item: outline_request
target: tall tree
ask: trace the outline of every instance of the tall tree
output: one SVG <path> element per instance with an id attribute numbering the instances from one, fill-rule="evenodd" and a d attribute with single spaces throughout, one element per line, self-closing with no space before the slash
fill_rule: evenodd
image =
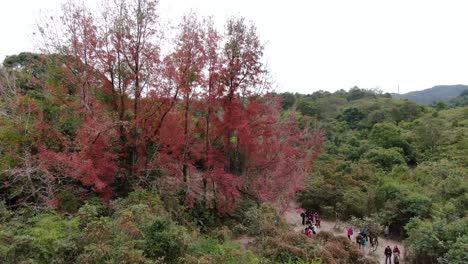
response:
<path id="1" fill-rule="evenodd" d="M 194 13 L 186 15 L 180 25 L 173 43 L 164 47 L 168 55 L 162 56 L 160 50 L 159 25 L 155 0 L 116 0 L 105 4 L 104 12 L 97 16 L 84 7 L 68 2 L 64 7 L 63 32 L 57 34 L 52 26 L 45 25 L 40 29 L 57 61 L 58 80 L 53 84 L 45 84 L 56 99 L 61 100 L 79 117 L 77 128 L 67 135 L 46 118 L 41 119 L 42 135 L 53 134 L 56 144 L 41 144 L 40 149 L 40 160 L 45 171 L 57 176 L 56 172 L 62 172 L 72 181 L 107 198 L 114 192 L 137 185 L 155 185 L 162 190 L 173 191 L 183 189 L 189 206 L 199 200 L 221 212 L 233 209 L 240 195 L 247 195 L 258 200 L 283 201 L 297 190 L 314 157 L 321 151 L 321 134 L 299 129 L 295 115 L 280 118 L 280 103 L 277 97 L 269 94 L 270 86 L 263 60 L 263 46 L 253 25 L 240 18 L 228 20 L 224 34 L 219 34 L 210 18 L 202 22 Z"/>

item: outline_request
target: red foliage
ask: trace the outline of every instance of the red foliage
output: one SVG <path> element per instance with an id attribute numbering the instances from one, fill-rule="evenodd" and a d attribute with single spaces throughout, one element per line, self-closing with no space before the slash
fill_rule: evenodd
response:
<path id="1" fill-rule="evenodd" d="M 39 157 L 41 169 L 49 174 L 53 178 L 69 177 L 79 182 L 84 186 L 89 187 L 95 192 L 99 194 L 103 199 L 108 200 L 112 194 L 112 190 L 110 185 L 114 182 L 116 174 L 118 170 L 117 161 L 118 156 L 113 152 L 112 148 L 115 135 L 112 131 L 106 124 L 90 118 L 86 118 L 73 141 L 64 142 L 62 151 L 54 151 L 49 149 L 43 145 L 39 148 Z"/>
<path id="2" fill-rule="evenodd" d="M 222 212 L 232 210 L 242 193 L 263 201 L 285 202 L 301 188 L 304 178 L 323 144 L 322 134 L 300 128 L 294 112 L 281 118 L 279 99 L 269 93 L 268 75 L 262 62 L 263 47 L 253 26 L 240 19 L 229 19 L 224 35 L 217 32 L 211 20 L 201 21 L 193 14 L 188 15 L 179 26 L 179 30 L 173 50 L 161 60 L 157 39 L 157 22 L 153 1 L 122 1 L 117 10 L 105 12 L 102 23 L 84 8 L 69 6 L 64 22 L 69 47 L 63 55 L 64 86 L 78 87 L 77 92 L 70 95 L 78 97 L 79 106 L 73 99 L 68 101 L 69 107 L 83 119 L 74 136 L 61 135 L 51 123 L 41 122 L 39 128 L 45 137 L 60 143 L 40 145 L 39 154 L 42 168 L 53 177 L 68 177 L 108 199 L 112 193 L 112 185 L 119 170 L 124 170 L 129 181 L 134 184 L 146 184 L 152 171 L 161 170 L 176 188 L 171 191 L 185 190 L 187 204 L 191 206 L 197 201 L 202 200 Z M 142 12 L 137 17 L 133 12 Z"/>

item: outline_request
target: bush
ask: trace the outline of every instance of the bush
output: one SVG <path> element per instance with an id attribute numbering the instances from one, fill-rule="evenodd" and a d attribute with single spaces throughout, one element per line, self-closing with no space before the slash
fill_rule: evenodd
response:
<path id="1" fill-rule="evenodd" d="M 194 263 L 239 263 L 255 264 L 260 262 L 258 257 L 255 256 L 252 252 L 247 250 L 243 250 L 239 244 L 231 240 L 226 241 L 222 242 L 217 239 L 209 237 L 205 237 L 198 240 L 190 247 L 189 251 L 190 257 L 185 257 L 184 262 L 189 259 L 193 261 L 196 260 L 198 261 Z"/>
<path id="2" fill-rule="evenodd" d="M 16 222 L 19 218 L 14 218 L 4 226 L 0 226 L 0 260 L 4 263 L 18 263 L 33 260 L 38 263 L 70 263 L 78 254 L 81 249 L 79 243 L 79 219 L 66 219 L 52 212 L 51 213 L 39 214 L 30 219 L 27 223 Z"/>
<path id="3" fill-rule="evenodd" d="M 168 219 L 164 218 L 157 218 L 154 222 L 145 232 L 145 240 L 144 251 L 145 255 L 151 258 L 158 258 L 163 257 L 166 262 L 170 263 L 175 263 L 179 257 L 183 254 L 185 250 L 183 241 L 180 237 L 179 232 L 175 227 Z"/>
<path id="4" fill-rule="evenodd" d="M 278 230 L 283 229 L 287 226 L 279 214 L 274 206 L 270 204 L 265 203 L 257 207 L 251 207 L 245 214 L 245 218 L 243 223 L 247 228 L 248 234 L 253 235 L 273 235 L 278 233 Z"/>
<path id="5" fill-rule="evenodd" d="M 438 261 L 442 263 L 467 263 L 460 260 L 466 260 L 467 254 L 466 255 L 467 241 L 466 235 L 468 232 L 468 218 L 466 217 L 461 219 L 448 223 L 446 219 L 436 218 L 431 221 L 426 220 L 426 221 L 416 218 L 412 219 L 405 227 L 409 236 L 405 241 L 411 253 L 410 257 L 422 263 L 434 263 Z"/>
<path id="6" fill-rule="evenodd" d="M 414 259 L 417 259 L 423 263 L 433 263 L 437 262 L 437 258 L 444 255 L 444 247 L 447 247 L 440 239 L 441 234 L 446 232 L 443 230 L 437 230 L 436 227 L 429 222 L 416 218 L 413 218 L 405 227 L 409 236 L 406 242 L 409 247 L 411 254 Z M 436 224 L 440 227 L 445 229 L 445 223 L 437 222 Z"/>
<path id="7" fill-rule="evenodd" d="M 443 263 L 458 264 L 468 263 L 468 235 L 466 234 L 456 239 L 458 240 L 450 247 L 448 251 L 443 258 L 438 260 Z"/>
<path id="8" fill-rule="evenodd" d="M 391 170 L 392 167 L 396 165 L 405 164 L 405 160 L 398 148 L 394 148 L 386 149 L 378 147 L 376 148 L 371 150 L 366 153 L 365 152 L 364 158 L 368 160 L 372 163 L 376 165 L 385 170 Z"/>
<path id="9" fill-rule="evenodd" d="M 291 261 L 311 261 L 316 259 L 317 253 L 316 255 L 315 241 L 304 235 L 295 232 L 291 230 L 291 231 L 282 233 L 276 236 L 266 237 L 264 242 L 262 243 L 260 251 L 266 258 L 270 259 L 275 263 L 281 263 Z"/>

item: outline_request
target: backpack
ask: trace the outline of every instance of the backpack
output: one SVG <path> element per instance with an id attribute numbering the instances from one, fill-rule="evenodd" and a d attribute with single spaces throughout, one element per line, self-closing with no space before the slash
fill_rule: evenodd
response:
<path id="1" fill-rule="evenodd" d="M 363 237 L 360 235 L 358 235 L 356 239 L 357 239 L 357 243 L 359 244 L 363 244 Z"/>

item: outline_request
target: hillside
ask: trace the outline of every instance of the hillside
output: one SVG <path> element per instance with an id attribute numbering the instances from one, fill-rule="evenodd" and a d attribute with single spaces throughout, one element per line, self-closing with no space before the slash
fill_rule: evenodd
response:
<path id="1" fill-rule="evenodd" d="M 354 88 L 347 92 L 316 92 L 310 95 L 295 95 L 285 94 L 285 109 L 300 112 L 305 123 L 322 128 L 327 138 L 325 147 L 326 153 L 320 155 L 306 180 L 305 189 L 299 193 L 298 199 L 302 207 L 319 211 L 325 217 L 345 221 L 347 226 L 368 228 L 370 223 L 376 223 L 375 232 L 381 233 L 384 225 L 389 225 L 390 237 L 404 239 L 406 254 L 405 263 L 467 263 L 468 255 L 464 249 L 468 241 L 468 231 L 467 204 L 468 176 L 467 169 L 468 161 L 466 153 L 468 142 L 466 135 L 468 126 L 468 107 L 455 107 L 448 109 L 421 105 L 407 100 L 388 98 L 368 90 Z"/>
<path id="2" fill-rule="evenodd" d="M 208 18 L 191 13 L 169 35 L 161 36 L 157 0 L 115 0 L 116 5 L 94 13 L 70 0 L 57 21 L 52 19 L 39 30 L 44 40 L 43 53 L 24 52 L 7 57 L 0 68 L 0 263 L 11 264 L 23 263 L 190 264 L 333 264 L 342 263 L 365 264 L 383 263 L 383 246 L 404 246 L 404 263 L 468 264 L 468 122 L 467 89 L 452 102 L 424 105 L 390 96 L 377 89 L 354 88 L 332 92 L 318 91 L 311 94 L 275 93 L 264 57 L 264 46 L 253 23 L 238 17 L 229 17 L 223 30 Z M 349 237 L 345 237 L 342 228 L 349 229 Z"/>
<path id="3" fill-rule="evenodd" d="M 435 86 L 431 88 L 419 91 L 415 91 L 403 94 L 399 94 L 393 93 L 390 95 L 394 98 L 399 99 L 407 99 L 414 102 L 422 104 L 429 104 L 440 101 L 446 102 L 460 95 L 463 91 L 468 89 L 468 85 L 438 85 L 440 86 Z"/>

